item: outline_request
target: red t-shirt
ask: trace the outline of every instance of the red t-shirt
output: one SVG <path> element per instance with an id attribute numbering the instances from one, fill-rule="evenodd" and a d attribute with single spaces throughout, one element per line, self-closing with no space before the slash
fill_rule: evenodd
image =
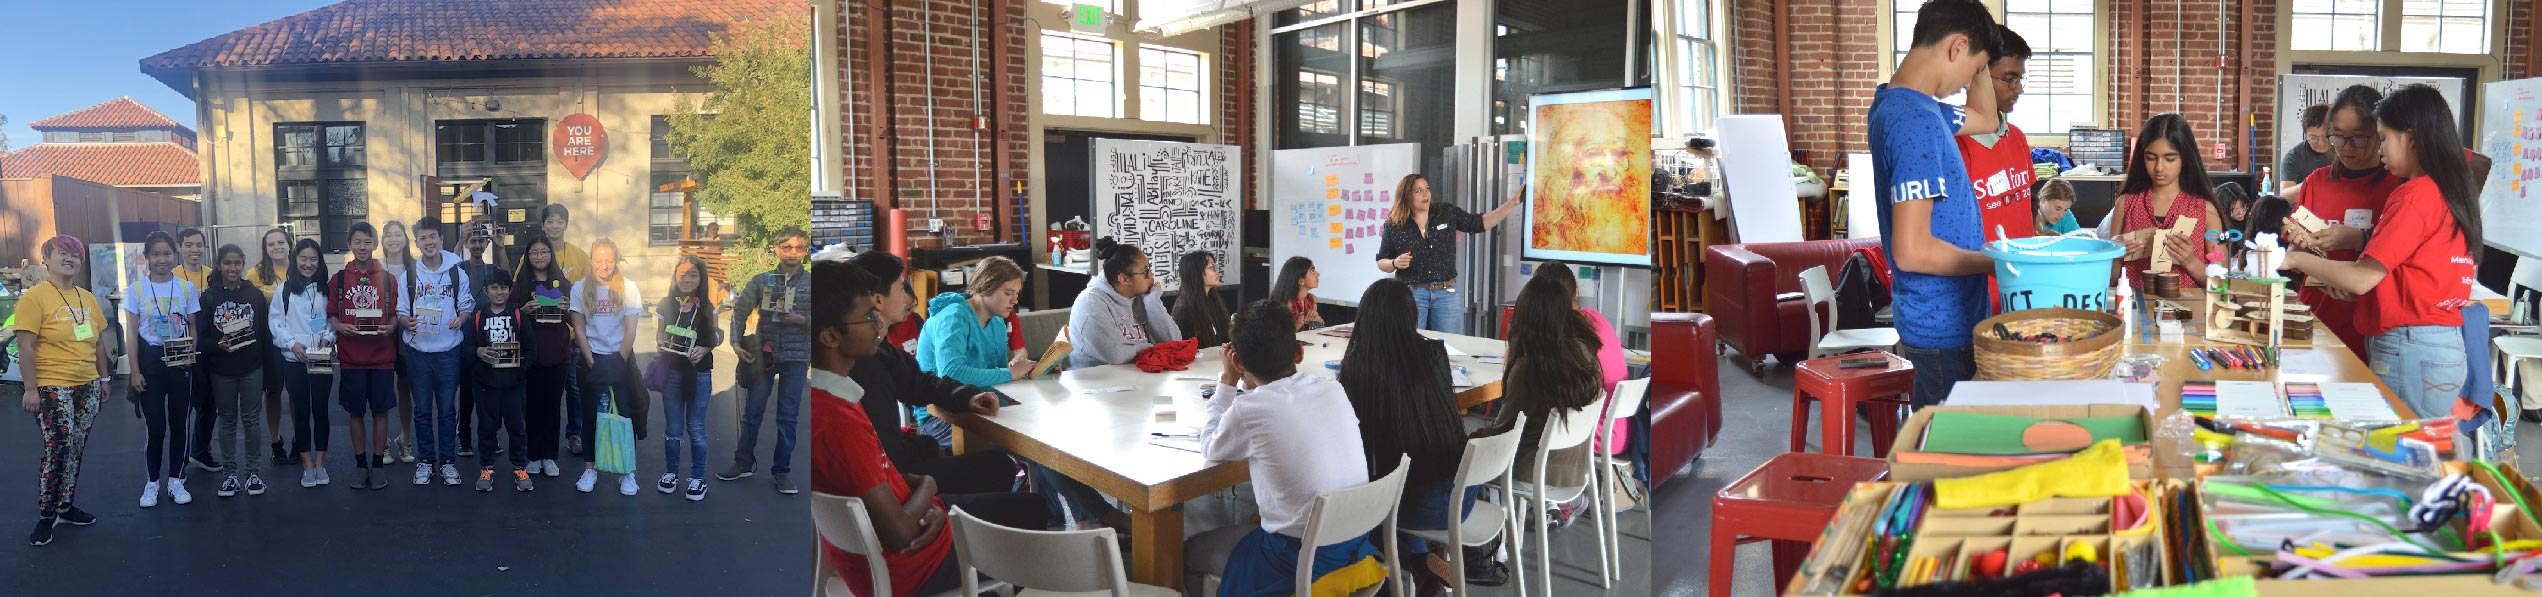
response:
<path id="1" fill-rule="evenodd" d="M 2362 254 L 2383 264 L 2389 273 L 2385 280 L 2360 298 L 2362 305 L 2357 317 L 2359 330 L 2371 337 L 2404 326 L 2434 326 L 2457 327 L 2462 324 L 2461 309 L 2468 303 L 2477 268 L 2436 183 L 2426 177 L 2419 177 L 2403 184 L 2388 198 Z"/>
<path id="2" fill-rule="evenodd" d="M 854 497 L 877 485 L 888 485 L 895 500 L 906 500 L 912 489 L 881 448 L 874 427 L 861 406 L 816 384 L 812 392 L 812 484 L 815 492 Z M 892 582 L 894 595 L 912 595 L 948 558 L 951 552 L 950 531 L 945 531 L 923 548 L 908 552 L 884 551 L 883 557 Z M 865 557 L 823 543 L 832 566 L 855 596 L 873 595 Z M 897 504 L 871 505 L 867 507 L 897 507 Z"/>
<path id="3" fill-rule="evenodd" d="M 2031 149 L 2024 134 L 2018 127 L 2007 125 L 2007 131 L 1991 149 L 1970 136 L 1956 137 L 1980 210 L 1981 234 L 1985 243 L 1998 240 L 1997 231 L 2001 227 L 2005 238 L 2027 238 L 2035 235 L 2036 227 L 2031 187 L 2036 174 L 2032 168 Z M 1990 275 L 1987 279 L 1989 297 L 2000 311 L 2001 292 Z"/>
<path id="4" fill-rule="evenodd" d="M 2339 169 L 2336 165 L 2317 170 L 2302 180 L 2302 188 L 2294 203 L 2327 222 L 2348 224 L 2361 229 L 2370 229 L 2389 195 L 2402 184 L 2401 178 L 2377 169 L 2363 176 L 2343 177 L 2334 173 Z M 2365 336 L 2359 329 L 2357 302 L 2333 298 L 2320 288 L 2310 286 L 2299 289 L 2299 300 L 2312 308 L 2314 316 L 2345 344 L 2353 349 L 2362 349 Z M 2341 261 L 2355 261 L 2358 253 L 2355 249 L 2328 252 L 2327 259 Z"/>
<path id="5" fill-rule="evenodd" d="M 380 268 L 380 261 L 374 259 L 366 262 L 369 267 L 359 269 L 351 265 L 333 275 L 328 287 L 328 315 L 344 323 L 353 324 L 357 322 L 393 324 L 398 303 L 395 289 L 400 282 L 396 276 Z M 397 353 L 393 334 L 366 335 L 344 334 L 339 336 L 337 358 L 341 367 L 352 369 L 388 369 L 394 366 Z M 350 312 L 378 310 L 378 318 L 355 318 Z"/>
<path id="6" fill-rule="evenodd" d="M 920 336 L 924 323 L 922 318 L 913 314 L 901 322 L 891 327 L 886 333 L 885 342 L 891 345 L 898 346 L 905 352 L 913 355 L 917 353 L 916 342 Z"/>

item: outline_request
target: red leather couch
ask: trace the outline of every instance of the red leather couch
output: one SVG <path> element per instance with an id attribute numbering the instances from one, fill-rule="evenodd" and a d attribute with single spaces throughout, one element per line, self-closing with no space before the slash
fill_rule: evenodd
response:
<path id="1" fill-rule="evenodd" d="M 1706 307 L 1718 320 L 1718 338 L 1738 353 L 1739 362 L 1748 366 L 1751 375 L 1761 375 L 1763 357 L 1774 354 L 1780 363 L 1793 363 L 1809 349 L 1809 326 L 1797 274 L 1812 266 L 1824 266 L 1832 279 L 1840 274 L 1843 262 L 1858 248 L 1879 247 L 1879 239 L 1857 239 L 1711 246 L 1704 255 Z"/>
<path id="2" fill-rule="evenodd" d="M 1648 396 L 1651 418 L 1650 455 L 1654 490 L 1695 459 L 1704 449 L 1715 442 L 1724 424 L 1713 317 L 1699 313 L 1653 313 L 1651 384 Z"/>

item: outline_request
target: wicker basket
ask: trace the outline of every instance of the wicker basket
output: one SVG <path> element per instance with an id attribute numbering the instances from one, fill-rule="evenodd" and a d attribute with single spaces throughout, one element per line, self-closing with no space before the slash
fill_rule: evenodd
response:
<path id="1" fill-rule="evenodd" d="M 2096 379 L 2108 376 L 2119 358 L 2122 336 L 2121 319 L 2102 312 L 2057 308 L 2042 308 L 2010 312 L 1980 322 L 1975 331 L 1974 353 L 1977 369 L 1976 379 L 2000 381 Z M 2050 334 L 2081 339 L 2060 343 L 2020 342 L 1999 339 L 1993 331 L 1998 324 L 2020 335 Z"/>

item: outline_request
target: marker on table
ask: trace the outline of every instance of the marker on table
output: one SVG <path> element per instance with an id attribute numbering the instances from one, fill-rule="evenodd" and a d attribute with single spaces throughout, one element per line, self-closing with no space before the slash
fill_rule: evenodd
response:
<path id="1" fill-rule="evenodd" d="M 2212 369 L 2213 363 L 2206 356 L 2201 349 L 2193 348 L 2187 352 L 2191 359 L 2201 371 L 2207 371 Z"/>

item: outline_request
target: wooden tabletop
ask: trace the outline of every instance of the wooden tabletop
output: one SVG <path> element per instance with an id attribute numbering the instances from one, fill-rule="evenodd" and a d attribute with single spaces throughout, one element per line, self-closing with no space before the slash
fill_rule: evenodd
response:
<path id="1" fill-rule="evenodd" d="M 2311 342 L 2291 342 L 2281 351 L 2280 366 L 2258 370 L 2228 369 L 2220 365 L 2205 371 L 2199 370 L 2187 353 L 2190 348 L 2222 347 L 2229 348 L 2243 345 L 2205 339 L 2201 334 L 2204 328 L 2202 299 L 2170 299 L 2176 304 L 2190 308 L 2193 319 L 2183 322 L 2184 334 L 2181 342 L 2169 343 L 2144 335 L 2135 326 L 2127 330 L 2121 353 L 2151 353 L 2164 357 L 2156 395 L 2162 406 L 2156 417 L 2166 416 L 2180 408 L 2183 382 L 2189 380 L 2265 381 L 2278 384 L 2282 393 L 2284 383 L 2373 383 L 2396 413 L 2405 418 L 2416 418 L 2415 411 L 2390 391 L 2357 355 L 2326 328 L 2315 323 Z"/>

